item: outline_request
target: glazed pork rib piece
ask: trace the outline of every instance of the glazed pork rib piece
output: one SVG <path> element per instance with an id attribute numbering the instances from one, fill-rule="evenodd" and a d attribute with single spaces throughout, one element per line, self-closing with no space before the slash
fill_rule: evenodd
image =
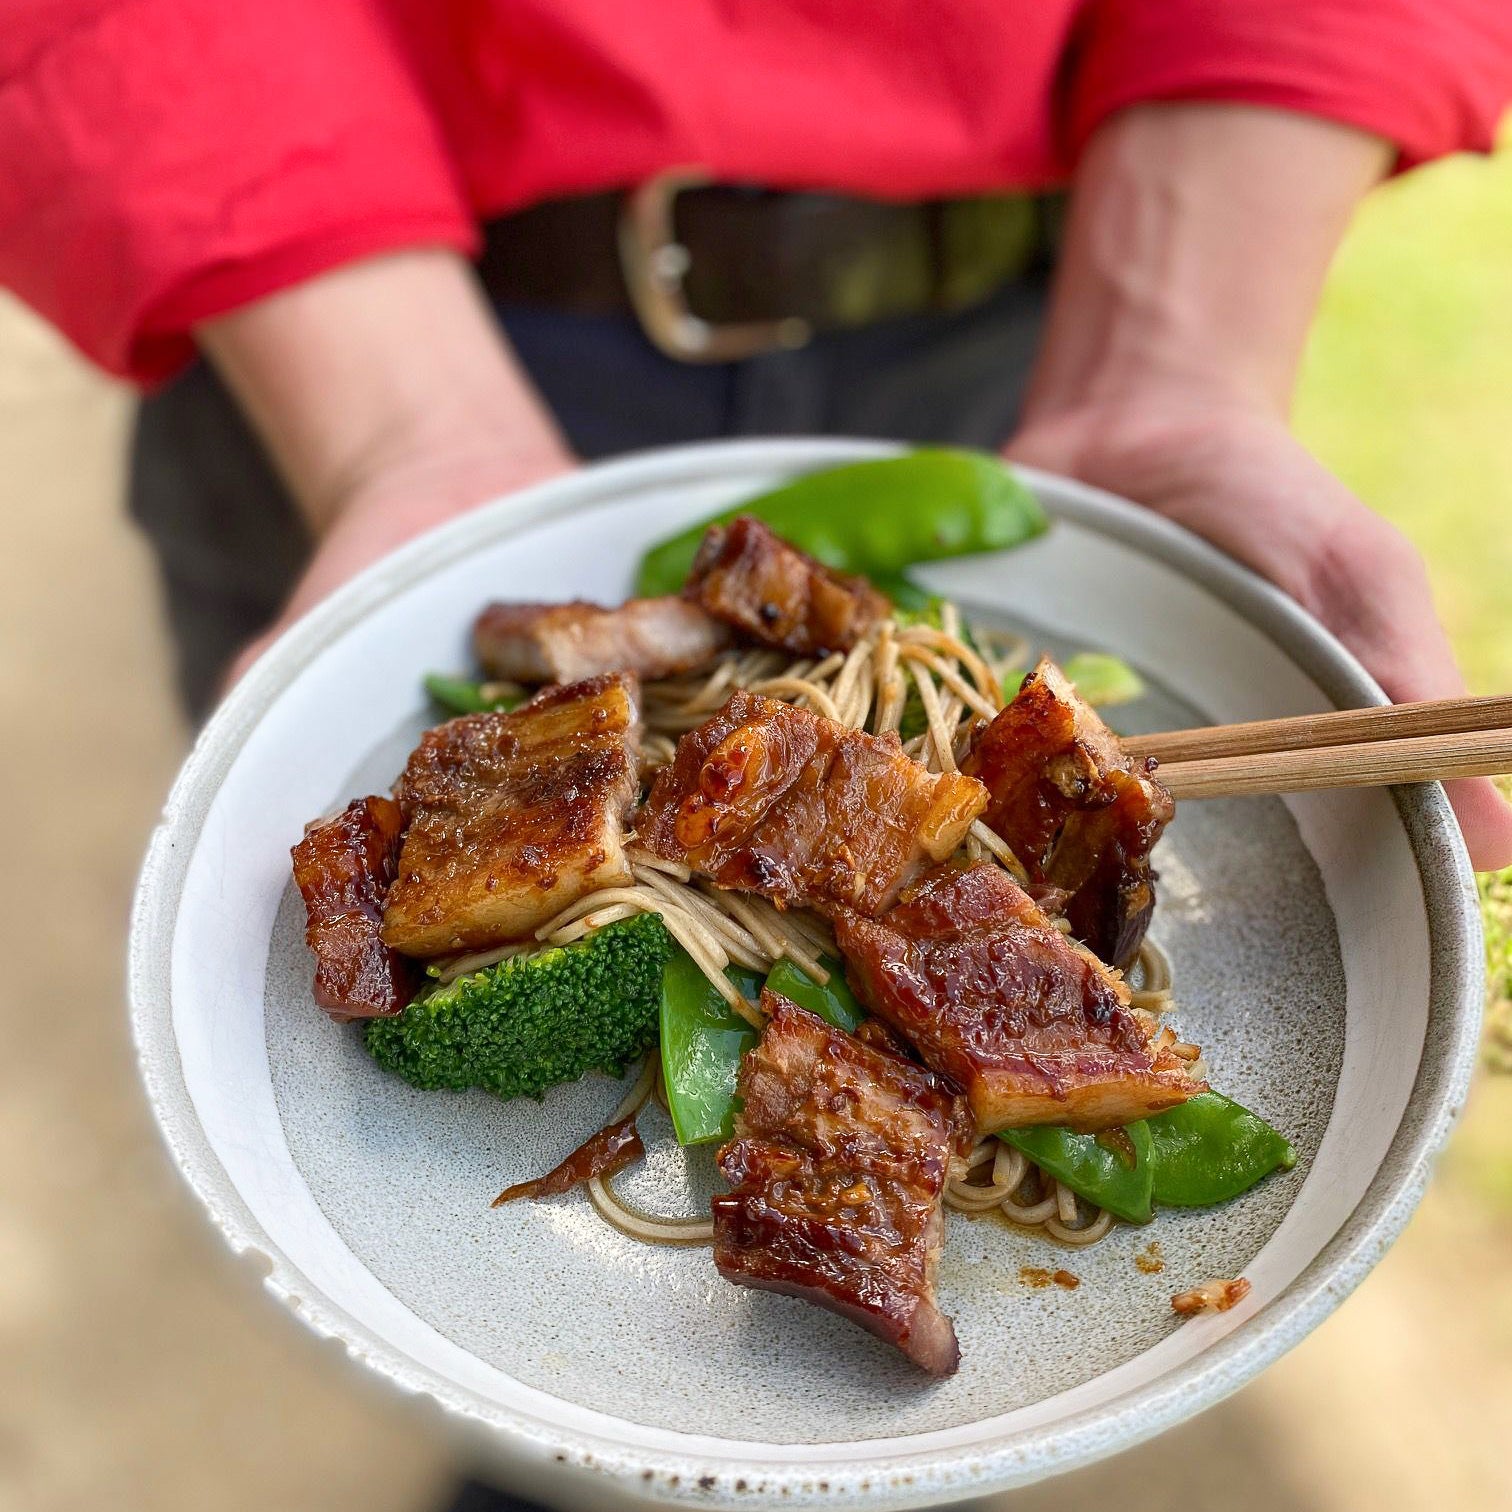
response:
<path id="1" fill-rule="evenodd" d="M 713 617 L 726 622 L 750 640 L 803 657 L 819 657 L 853 648 L 873 626 L 890 616 L 891 603 L 865 579 L 835 572 L 781 539 L 759 520 L 743 515 L 726 526 L 712 526 L 702 540 L 684 593 Z"/>
<path id="2" fill-rule="evenodd" d="M 984 821 L 1013 849 L 1035 882 L 1065 892 L 1064 912 L 1074 934 L 1102 959 L 1126 967 L 1138 952 L 1154 908 L 1156 875 L 1149 854 L 1175 811 L 1170 794 L 1152 774 L 1153 763 L 1135 761 L 1059 669 L 1047 657 L 1025 679 L 1017 695 L 978 736 L 962 770 L 982 780 L 992 796 Z"/>
<path id="3" fill-rule="evenodd" d="M 294 880 L 306 905 L 306 941 L 316 958 L 314 1000 L 338 1021 L 395 1014 L 408 1004 L 419 982 L 413 964 L 385 945 L 381 937 L 384 899 L 396 872 L 404 823 L 400 807 L 388 797 L 372 796 L 354 800 L 340 814 L 312 822 L 291 852 Z"/>
<path id="4" fill-rule="evenodd" d="M 738 690 L 712 719 L 681 738 L 672 764 L 660 771 L 636 825 L 643 845 L 664 859 L 685 862 L 721 887 L 760 893 L 784 906 L 849 907 L 869 915 L 881 911 L 920 867 L 951 854 L 988 799 L 982 784 L 958 774 L 932 774 L 904 755 L 895 734 L 879 737 L 851 730 L 814 712 Z"/>
<path id="5" fill-rule="evenodd" d="M 563 604 L 495 603 L 485 608 L 474 623 L 473 644 L 478 662 L 492 678 L 529 683 L 569 683 L 617 671 L 629 671 L 645 679 L 667 678 L 698 668 L 715 658 L 734 639 L 729 628 L 684 598 L 666 597 L 632 600 L 614 609 L 580 600 Z"/>
<path id="6" fill-rule="evenodd" d="M 624 851 L 625 817 L 638 792 L 637 769 L 640 725 L 637 681 L 630 675 L 618 674 L 547 689 L 519 710 L 462 716 L 426 732 L 407 764 L 396 793 L 409 821 L 394 883 L 389 890 L 382 928 L 385 943 L 409 956 L 429 957 L 461 950 L 478 950 L 522 938 L 581 895 L 631 879 Z"/>
<path id="7" fill-rule="evenodd" d="M 1093 1131 L 1137 1120 L 1206 1090 L 1149 1016 L 1132 1009 L 1124 981 L 1067 939 L 1000 867 L 986 863 L 964 868 L 946 864 L 932 871 L 879 920 L 844 910 L 835 919 L 837 941 L 847 963 L 849 979 L 863 1003 L 914 1046 L 923 1060 L 963 1089 L 982 1133 L 1046 1123 Z"/>
<path id="8" fill-rule="evenodd" d="M 960 1356 L 952 1324 L 934 1302 L 934 1285 L 943 1238 L 943 1192 L 953 1164 L 973 1143 L 962 1100 L 930 1071 L 860 1042 L 785 999 L 765 991 L 761 1003 L 769 1018 L 761 1040 L 742 1060 L 738 1086 L 743 1102 L 732 1141 L 719 1150 L 719 1167 L 734 1190 L 713 1200 L 715 1262 L 721 1274 L 733 1283 L 802 1297 L 851 1319 L 895 1346 L 923 1370 L 940 1377 L 955 1372 Z"/>

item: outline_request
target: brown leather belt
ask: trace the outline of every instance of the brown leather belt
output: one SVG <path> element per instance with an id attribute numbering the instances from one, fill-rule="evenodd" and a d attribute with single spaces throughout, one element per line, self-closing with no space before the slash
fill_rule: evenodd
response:
<path id="1" fill-rule="evenodd" d="M 496 300 L 588 313 L 634 312 L 650 340 L 670 356 L 689 362 L 729 361 L 803 344 L 816 332 L 871 324 L 889 318 L 970 307 L 1048 259 L 1059 200 L 1023 194 L 899 204 L 814 193 L 781 192 L 710 183 L 700 174 L 679 171 L 661 176 L 636 190 L 551 201 L 498 220 L 487 226 L 479 273 Z"/>

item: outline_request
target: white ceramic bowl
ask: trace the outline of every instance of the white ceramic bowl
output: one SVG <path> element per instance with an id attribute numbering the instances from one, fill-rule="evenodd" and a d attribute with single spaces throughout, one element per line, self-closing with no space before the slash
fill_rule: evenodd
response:
<path id="1" fill-rule="evenodd" d="M 140 881 L 131 945 L 132 1010 L 144 1078 L 173 1155 L 233 1248 L 266 1257 L 268 1290 L 375 1370 L 485 1432 L 520 1484 L 573 1507 L 656 1499 L 709 1506 L 924 1505 L 983 1495 L 1049 1475 L 1145 1439 L 1235 1389 L 1314 1328 L 1378 1260 L 1414 1208 L 1464 1093 L 1480 1018 L 1481 951 L 1472 877 L 1438 786 L 1185 805 L 1158 853 L 1165 881 L 1155 931 L 1175 962 L 1182 1029 L 1206 1046 L 1212 1080 L 1284 1127 L 1303 1153 L 1300 1166 L 1217 1211 L 1167 1213 L 1072 1257 L 998 1224 L 951 1217 L 940 1300 L 958 1323 L 964 1363 L 954 1380 L 928 1385 L 868 1335 L 799 1302 L 725 1286 L 704 1250 L 648 1249 L 605 1228 L 579 1197 L 491 1212 L 487 1201 L 507 1181 L 551 1164 L 600 1123 L 617 1089 L 600 1077 L 554 1091 L 542 1105 L 415 1091 L 375 1070 L 356 1038 L 314 1010 L 287 855 L 306 818 L 391 781 L 425 716 L 420 674 L 464 665 L 469 619 L 488 597 L 620 599 L 644 543 L 801 470 L 888 452 L 874 443 L 774 441 L 675 449 L 599 467 L 477 510 L 378 564 L 293 629 L 256 665 L 201 736 L 174 789 Z M 923 575 L 977 612 L 1026 625 L 1043 644 L 1117 649 L 1146 673 L 1155 691 L 1126 712 L 1129 728 L 1252 718 L 1376 701 L 1380 693 L 1347 653 L 1288 600 L 1202 543 L 1145 512 L 1061 479 L 1027 475 L 1057 524 L 1027 549 L 933 566 Z M 1167 1300 L 1182 1285 L 1242 1272 L 1253 1291 L 1233 1312 L 1178 1323 Z M 634 1181 L 661 1201 L 710 1181 L 707 1150 L 688 1159 L 664 1142 Z M 1018 1269 L 1048 1261 L 1080 1275 L 1076 1292 L 1026 1288 Z M 1166 1271 L 1148 1276 L 1132 1260 L 1157 1237 Z"/>

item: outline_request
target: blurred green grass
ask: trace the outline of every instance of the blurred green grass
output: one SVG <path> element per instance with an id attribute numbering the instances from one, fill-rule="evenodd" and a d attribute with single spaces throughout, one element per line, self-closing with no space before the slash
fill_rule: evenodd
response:
<path id="1" fill-rule="evenodd" d="M 1429 563 L 1437 600 L 1472 691 L 1512 692 L 1512 351 L 1512 132 L 1509 128 L 1493 158 L 1453 158 L 1385 185 L 1363 206 L 1332 272 L 1303 369 L 1293 421 L 1301 438 L 1365 499 L 1413 539 Z M 1512 870 L 1481 880 L 1490 980 L 1489 1061 L 1512 1072 Z"/>

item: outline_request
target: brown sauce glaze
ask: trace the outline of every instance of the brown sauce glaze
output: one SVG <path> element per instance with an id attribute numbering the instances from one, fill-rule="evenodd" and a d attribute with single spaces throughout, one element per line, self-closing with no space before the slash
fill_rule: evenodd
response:
<path id="1" fill-rule="evenodd" d="M 1051 1270 L 1047 1268 L 1028 1266 L 1020 1267 L 1019 1276 L 1022 1283 L 1034 1289 L 1044 1289 L 1054 1285 L 1066 1290 L 1075 1290 L 1081 1285 L 1080 1277 L 1064 1269 Z"/>

